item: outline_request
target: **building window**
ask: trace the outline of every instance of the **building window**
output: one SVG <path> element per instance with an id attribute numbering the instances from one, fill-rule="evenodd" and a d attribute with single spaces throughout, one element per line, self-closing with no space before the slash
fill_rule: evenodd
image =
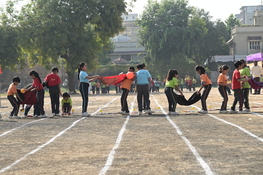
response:
<path id="1" fill-rule="evenodd" d="M 249 42 L 250 50 L 260 50 L 260 41 L 251 41 Z"/>

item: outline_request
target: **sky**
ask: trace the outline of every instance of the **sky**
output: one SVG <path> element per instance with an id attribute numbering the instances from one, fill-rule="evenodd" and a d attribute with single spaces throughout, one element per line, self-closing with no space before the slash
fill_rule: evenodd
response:
<path id="1" fill-rule="evenodd" d="M 238 10 L 243 6 L 260 5 L 261 5 L 261 1 L 263 1 L 263 0 L 188 0 L 189 4 L 189 5 L 204 9 L 205 11 L 210 12 L 210 16 L 212 16 L 214 20 L 219 19 L 223 20 L 227 19 L 230 14 L 237 14 L 241 11 Z M 137 0 L 137 1 L 132 9 L 134 14 L 135 13 L 141 14 L 144 9 L 144 6 L 147 5 L 148 0 Z M 0 0 L 0 6 L 3 6 L 7 0 Z M 25 0 L 20 0 L 25 2 L 27 1 Z M 131 0 L 125 0 L 128 2 Z"/>

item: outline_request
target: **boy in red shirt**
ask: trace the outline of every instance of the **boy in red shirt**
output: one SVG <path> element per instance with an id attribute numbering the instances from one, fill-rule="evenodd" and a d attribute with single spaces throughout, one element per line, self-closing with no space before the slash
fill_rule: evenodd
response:
<path id="1" fill-rule="evenodd" d="M 234 101 L 231 107 L 230 114 L 243 113 L 248 113 L 247 111 L 243 110 L 243 105 L 244 99 L 243 94 L 241 90 L 241 81 L 248 81 L 248 80 L 244 78 L 242 80 L 239 70 L 243 68 L 243 63 L 240 61 L 236 61 L 234 64 L 235 68 L 236 68 L 234 72 L 233 71 L 232 80 L 232 89 L 234 92 Z M 239 102 L 239 112 L 235 111 L 235 107 L 237 103 L 238 100 Z"/>

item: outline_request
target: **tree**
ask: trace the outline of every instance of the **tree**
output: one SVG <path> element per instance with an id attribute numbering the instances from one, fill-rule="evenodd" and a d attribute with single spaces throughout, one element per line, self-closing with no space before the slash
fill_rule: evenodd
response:
<path id="1" fill-rule="evenodd" d="M 114 50 L 114 46 L 112 42 L 110 41 L 104 45 L 101 52 L 99 53 L 98 54 L 98 61 L 100 64 L 101 65 L 105 65 L 112 62 L 111 61 L 111 60 L 109 56 Z"/>
<path id="2" fill-rule="evenodd" d="M 102 48 L 108 41 L 110 37 L 122 30 L 122 19 L 121 15 L 126 12 L 126 3 L 122 0 L 116 0 L 112 1 L 104 0 L 97 1 L 93 0 L 31 0 L 31 2 L 23 7 L 18 18 L 20 29 L 20 41 L 21 45 L 28 55 L 28 59 L 33 63 L 37 60 L 38 64 L 45 65 L 50 65 L 50 63 L 57 63 L 59 59 L 64 59 L 66 65 L 64 66 L 68 75 L 69 83 L 69 90 L 74 92 L 74 76 L 77 65 L 81 62 L 87 62 L 89 69 L 94 69 L 98 65 L 97 58 L 97 53 L 101 52 Z"/>
<path id="3" fill-rule="evenodd" d="M 159 72 L 163 77 L 167 72 L 167 66 L 173 65 L 177 65 L 177 59 L 182 59 L 180 55 L 187 50 L 187 41 L 186 39 L 189 34 L 188 25 L 188 20 L 191 13 L 191 8 L 189 8 L 187 2 L 183 0 L 164 0 L 159 3 L 155 1 L 150 0 L 148 5 L 144 11 L 142 15 L 140 20 L 138 20 L 138 24 L 142 29 L 140 32 L 141 40 L 140 44 L 147 48 L 148 54 L 145 59 L 149 63 L 154 65 L 158 65 Z"/>
<path id="4" fill-rule="evenodd" d="M 239 20 L 237 19 L 236 18 L 232 13 L 225 21 L 227 27 L 228 35 L 229 33 L 229 38 L 231 38 L 231 32 L 232 28 L 236 25 L 240 26 L 241 25 Z"/>

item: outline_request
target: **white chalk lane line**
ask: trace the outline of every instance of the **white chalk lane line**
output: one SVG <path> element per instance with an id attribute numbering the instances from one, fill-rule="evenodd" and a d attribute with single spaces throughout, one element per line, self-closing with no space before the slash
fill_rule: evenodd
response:
<path id="1" fill-rule="evenodd" d="M 83 120 L 88 117 L 83 117 L 79 119 L 72 123 L 69 127 L 65 129 L 49 140 L 49 141 L 30 152 L 23 157 L 17 160 L 11 164 L 4 168 L 0 170 L 0 173 L 2 173 L 6 171 L 14 166 L 25 159 L 29 156 L 34 154 L 39 151 L 43 148 L 48 145 L 54 141 L 59 137 L 62 135 L 77 124 L 79 122 Z M 91 114 L 91 115 L 95 115 L 97 113 L 102 109 L 106 107 L 113 102 L 119 98 L 121 97 L 117 97 L 113 99 L 108 103 L 98 109 L 98 110 Z"/>
<path id="2" fill-rule="evenodd" d="M 161 110 L 166 117 L 166 118 L 175 129 L 180 137 L 181 137 L 192 152 L 196 158 L 197 160 L 204 170 L 206 174 L 207 175 L 212 175 L 214 174 L 210 167 L 209 166 L 205 161 L 200 155 L 196 149 L 191 143 L 184 135 L 178 126 L 173 122 L 169 116 L 170 115 L 167 115 L 162 106 L 158 103 L 157 99 L 153 96 L 154 99 L 156 103 L 161 109 Z"/>
<path id="3" fill-rule="evenodd" d="M 227 124 L 237 128 L 250 136 L 255 138 L 260 141 L 263 142 L 263 138 L 259 137 L 245 129 L 237 125 L 222 119 L 211 114 L 205 114 L 215 119 Z M 198 106 L 192 105 L 191 106 L 196 108 L 200 110 L 200 108 L 196 107 Z"/>
<path id="4" fill-rule="evenodd" d="M 0 137 L 2 137 L 14 131 L 22 128 L 33 123 L 38 122 L 49 118 L 42 118 L 44 119 L 40 119 L 32 121 L 17 127 L 7 131 L 1 134 L 0 133 Z M 96 98 L 95 100 L 88 102 L 91 103 L 97 100 Z M 75 109 L 81 108 L 83 106 L 79 106 Z"/>

